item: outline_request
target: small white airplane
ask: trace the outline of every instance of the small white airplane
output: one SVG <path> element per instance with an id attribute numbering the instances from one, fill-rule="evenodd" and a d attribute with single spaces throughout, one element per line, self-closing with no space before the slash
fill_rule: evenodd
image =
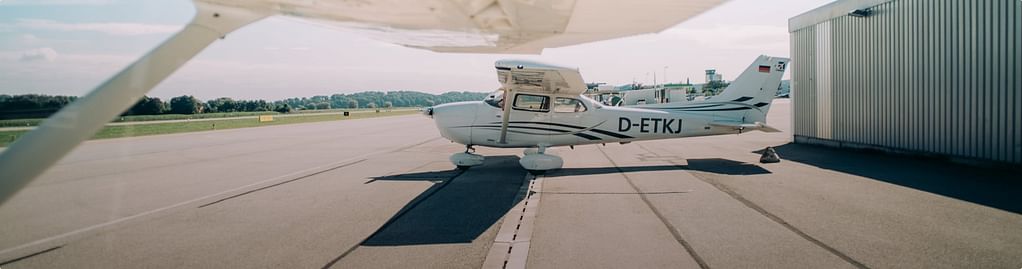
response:
<path id="1" fill-rule="evenodd" d="M 433 118 L 442 136 L 454 142 L 466 145 L 466 151 L 450 156 L 451 162 L 462 169 L 482 164 L 485 157 L 474 153 L 474 146 L 505 148 L 527 148 L 519 163 L 532 174 L 541 174 L 548 170 L 561 168 L 563 162 L 560 157 L 544 152 L 551 147 L 609 143 L 628 143 L 634 141 L 731 134 L 738 134 L 748 131 L 778 132 L 775 128 L 766 125 L 766 115 L 777 92 L 783 74 L 790 60 L 786 58 L 760 56 L 719 95 L 709 100 L 624 107 L 606 106 L 581 94 L 586 90 L 586 85 L 577 69 L 526 61 L 503 60 L 495 63 L 498 79 L 502 86 L 482 101 L 450 103 L 424 109 L 424 114 Z"/>

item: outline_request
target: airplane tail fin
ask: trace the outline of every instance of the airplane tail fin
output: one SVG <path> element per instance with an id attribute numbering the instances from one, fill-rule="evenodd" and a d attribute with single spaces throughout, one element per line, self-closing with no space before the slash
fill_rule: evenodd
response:
<path id="1" fill-rule="evenodd" d="M 768 110 L 778 91 L 783 74 L 790 59 L 778 57 L 760 56 L 749 66 L 718 95 L 711 98 L 717 101 L 737 102 L 755 109 L 741 110 L 735 111 L 745 113 L 741 116 L 744 123 L 765 123 Z"/>

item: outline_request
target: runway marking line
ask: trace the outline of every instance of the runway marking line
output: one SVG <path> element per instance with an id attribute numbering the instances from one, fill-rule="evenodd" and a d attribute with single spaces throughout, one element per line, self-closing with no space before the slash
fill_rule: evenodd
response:
<path id="1" fill-rule="evenodd" d="M 208 206 L 213 205 L 235 198 L 267 189 L 310 177 L 342 168 L 363 162 L 369 159 L 361 159 L 356 161 L 342 164 L 320 171 L 292 179 L 288 180 L 265 186 L 233 195 L 205 204 L 199 206 L 196 208 L 203 208 Z"/>
<path id="2" fill-rule="evenodd" d="M 440 137 L 435 137 L 420 142 L 395 149 L 383 150 L 364 154 L 326 165 L 319 166 L 294 172 L 223 191 L 158 208 L 118 219 L 85 227 L 61 234 L 37 240 L 32 242 L 9 248 L 0 251 L 0 257 L 10 256 L 14 256 L 21 252 L 26 254 L 21 254 L 23 258 L 9 261 L 7 263 L 49 252 L 59 248 L 45 248 L 45 245 L 55 242 L 64 241 L 65 243 L 73 241 L 76 237 L 86 237 L 85 233 L 94 230 L 103 228 L 163 212 L 169 210 L 243 190 L 264 184 L 304 174 L 315 173 L 343 164 L 354 162 L 354 160 L 365 159 L 377 155 L 389 153 L 398 152 L 434 141 L 440 139 Z M 32 252 L 33 249 L 42 249 L 48 251 L 40 251 Z M 32 253 L 39 253 L 35 255 L 23 256 Z M 62 243 L 60 247 L 65 246 Z"/>

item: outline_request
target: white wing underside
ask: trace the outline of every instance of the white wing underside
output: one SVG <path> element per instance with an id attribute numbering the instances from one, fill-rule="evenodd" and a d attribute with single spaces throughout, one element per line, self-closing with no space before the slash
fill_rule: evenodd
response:
<path id="1" fill-rule="evenodd" d="M 495 63 L 495 67 L 497 72 L 497 77 L 503 88 L 508 88 L 528 92 L 536 92 L 552 94 L 579 95 L 587 89 L 586 85 L 578 69 L 524 60 L 500 60 Z"/>
<path id="2" fill-rule="evenodd" d="M 726 0 L 660 0 L 638 1 L 595 0 L 336 0 L 195 0 L 202 2 L 264 10 L 271 13 L 295 17 L 346 31 L 351 31 L 385 42 L 442 52 L 487 53 L 540 53 L 544 48 L 565 46 L 589 42 L 661 31 L 720 4 Z"/>

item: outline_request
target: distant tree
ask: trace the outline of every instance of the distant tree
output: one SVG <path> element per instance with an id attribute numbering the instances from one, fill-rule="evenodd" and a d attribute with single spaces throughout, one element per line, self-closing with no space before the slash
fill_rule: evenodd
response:
<path id="1" fill-rule="evenodd" d="M 199 100 L 192 96 L 186 95 L 182 95 L 184 96 L 175 97 L 170 100 L 170 109 L 171 113 L 176 114 L 197 114 L 202 112 L 203 104 Z"/>
<path id="2" fill-rule="evenodd" d="M 224 97 L 206 101 L 205 108 L 204 112 L 209 113 L 230 112 L 234 112 L 235 108 L 234 100 L 230 98 Z"/>
<path id="3" fill-rule="evenodd" d="M 78 97 L 70 96 L 54 96 L 34 94 L 26 94 L 24 95 L 6 95 L 0 96 L 0 119 L 29 118 L 45 118 L 73 101 Z"/>
<path id="4" fill-rule="evenodd" d="M 274 111 L 281 113 L 290 113 L 291 111 L 291 109 L 289 105 L 287 104 L 280 104 L 275 107 Z"/>
<path id="5" fill-rule="evenodd" d="M 330 109 L 331 107 L 330 103 L 326 102 L 320 102 L 322 103 L 317 103 L 315 106 L 316 109 Z"/>
<path id="6" fill-rule="evenodd" d="M 385 101 L 383 105 L 384 108 L 389 108 L 387 109 L 393 108 L 394 105 L 393 104 L 391 101 Z"/>
<path id="7" fill-rule="evenodd" d="M 347 108 L 353 108 L 351 109 L 358 108 L 358 101 L 357 101 L 353 99 L 349 99 L 347 103 Z"/>
<path id="8" fill-rule="evenodd" d="M 367 108 L 375 108 L 377 107 L 375 103 L 371 103 L 371 102 L 367 104 L 366 107 Z"/>
<path id="9" fill-rule="evenodd" d="M 719 94 L 719 92 L 726 88 L 729 84 L 729 83 L 721 81 L 711 81 L 703 85 L 703 90 L 704 92 L 709 94 L 710 95 L 715 95 Z"/>
<path id="10" fill-rule="evenodd" d="M 122 115 L 156 115 L 164 113 L 167 110 L 164 102 L 158 98 L 154 97 L 143 96 L 143 97 L 124 113 Z"/>

